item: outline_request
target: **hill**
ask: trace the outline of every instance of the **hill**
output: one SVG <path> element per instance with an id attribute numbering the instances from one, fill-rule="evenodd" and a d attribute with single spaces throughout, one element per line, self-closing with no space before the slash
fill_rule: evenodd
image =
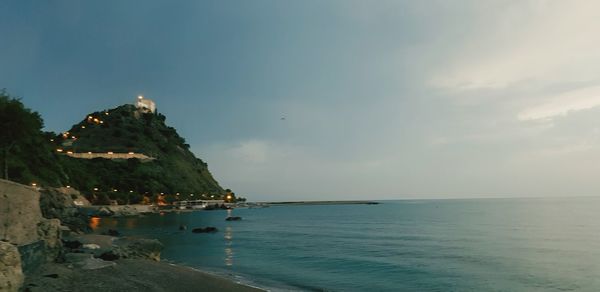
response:
<path id="1" fill-rule="evenodd" d="M 25 107 L 20 100 L 10 96 L 4 91 L 0 89 L 0 152 L 3 178 L 29 185 L 76 188 L 95 204 L 106 204 L 113 200 L 117 200 L 119 204 L 147 202 L 153 201 L 158 202 L 202 198 L 223 198 L 227 194 L 236 199 L 234 194 L 229 190 L 224 190 L 212 176 L 206 163 L 197 157 L 189 150 L 189 146 L 175 129 L 166 125 L 164 115 L 140 109 L 133 105 L 125 105 L 112 109 L 91 113 L 64 133 L 58 134 L 42 131 L 43 121 L 39 114 Z"/>
<path id="2" fill-rule="evenodd" d="M 54 139 L 55 147 L 63 154 L 60 159 L 70 184 L 85 193 L 95 194 L 92 200 L 116 199 L 121 203 L 137 203 L 143 199 L 142 195 L 151 196 L 165 193 L 167 200 L 200 197 L 221 196 L 226 192 L 212 176 L 205 162 L 198 158 L 189 150 L 189 146 L 175 129 L 166 125 L 164 115 L 141 110 L 132 105 L 124 105 L 113 109 L 87 114 L 82 121 L 72 126 L 68 131 L 58 135 Z M 102 153 L 104 158 L 83 159 L 70 157 L 66 153 L 97 154 Z M 127 158 L 127 154 L 144 155 L 152 159 Z"/>

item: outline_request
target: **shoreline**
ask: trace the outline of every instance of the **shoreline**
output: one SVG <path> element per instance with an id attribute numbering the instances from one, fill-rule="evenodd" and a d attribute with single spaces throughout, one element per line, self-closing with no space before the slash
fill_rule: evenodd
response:
<path id="1" fill-rule="evenodd" d="M 48 263 L 39 267 L 32 276 L 26 278 L 23 287 L 26 291 L 145 291 L 218 291 L 251 292 L 263 292 L 268 290 L 235 281 L 235 280 L 192 267 L 171 263 L 167 261 L 159 262 L 143 259 L 120 259 L 114 261 L 115 265 L 97 269 L 87 269 L 75 268 L 67 263 Z"/>

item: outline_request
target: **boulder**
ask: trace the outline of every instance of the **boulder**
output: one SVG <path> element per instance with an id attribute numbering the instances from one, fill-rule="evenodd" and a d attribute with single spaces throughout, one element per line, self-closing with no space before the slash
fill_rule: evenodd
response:
<path id="1" fill-rule="evenodd" d="M 49 262 L 53 261 L 58 258 L 61 253 L 62 246 L 61 235 L 62 235 L 61 228 L 61 223 L 59 219 L 46 219 L 41 221 L 38 225 L 38 235 L 40 239 L 44 242 L 45 250 L 46 261 Z"/>
<path id="2" fill-rule="evenodd" d="M 96 211 L 96 215 L 102 217 L 109 217 L 114 215 L 115 213 L 107 207 L 101 207 Z"/>
<path id="3" fill-rule="evenodd" d="M 133 238 L 127 237 L 117 239 L 113 243 L 112 252 L 122 258 L 141 259 L 148 259 L 158 261 L 160 261 L 160 256 L 161 252 L 164 247 L 162 243 L 155 239 Z"/>
<path id="4" fill-rule="evenodd" d="M 236 216 L 229 216 L 231 217 L 227 217 L 226 220 L 227 221 L 239 221 L 243 218 Z"/>
<path id="5" fill-rule="evenodd" d="M 22 270 L 20 255 L 17 248 L 13 245 L 7 242 L 0 241 L 0 291 L 18 291 L 23 283 L 24 277 Z"/>
<path id="6" fill-rule="evenodd" d="M 205 227 L 203 228 L 196 228 L 192 229 L 192 232 L 195 233 L 213 233 L 218 231 L 219 230 L 215 227 Z"/>
<path id="7" fill-rule="evenodd" d="M 80 211 L 78 204 L 75 203 L 83 197 L 76 190 L 64 188 L 48 188 L 42 190 L 40 197 L 40 207 L 43 217 L 51 219 L 57 219 L 61 220 L 62 224 L 68 227 L 73 231 L 78 232 L 85 232 L 90 230 L 87 217 L 84 213 Z"/>

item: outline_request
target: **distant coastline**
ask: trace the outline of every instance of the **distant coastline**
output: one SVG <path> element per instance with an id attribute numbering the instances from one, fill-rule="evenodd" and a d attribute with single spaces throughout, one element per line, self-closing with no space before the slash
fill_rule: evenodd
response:
<path id="1" fill-rule="evenodd" d="M 289 205 L 358 205 L 362 204 L 369 205 L 375 205 L 381 203 L 376 201 L 360 200 L 344 200 L 342 201 L 291 201 L 269 202 L 262 202 L 260 203 L 268 206 Z"/>

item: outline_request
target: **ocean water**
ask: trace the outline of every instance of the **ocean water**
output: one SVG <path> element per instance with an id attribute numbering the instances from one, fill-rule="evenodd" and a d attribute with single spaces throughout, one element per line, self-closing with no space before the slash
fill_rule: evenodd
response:
<path id="1" fill-rule="evenodd" d="M 576 198 L 572 199 L 513 199 L 384 201 L 378 205 L 282 206 L 257 209 L 237 209 L 230 211 L 204 211 L 153 215 L 140 218 L 102 219 L 96 228 L 116 228 L 126 235 L 140 235 L 160 239 L 166 247 L 161 257 L 166 260 L 203 269 L 272 290 L 331 291 L 600 291 L 600 198 Z M 192 234 L 190 228 L 216 225 L 220 232 L 212 234 Z M 228 215 L 241 216 L 243 221 L 229 222 L 224 220 Z M 188 225 L 188 231 L 178 231 L 180 225 Z"/>

